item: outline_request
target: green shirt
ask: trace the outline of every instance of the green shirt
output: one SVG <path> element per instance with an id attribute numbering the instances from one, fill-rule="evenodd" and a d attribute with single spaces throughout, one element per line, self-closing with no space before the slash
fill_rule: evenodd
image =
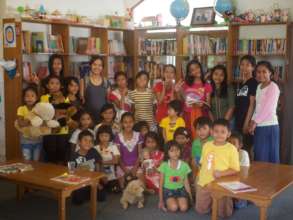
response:
<path id="1" fill-rule="evenodd" d="M 194 160 L 195 158 L 197 162 L 199 162 L 202 152 L 202 143 L 200 139 L 198 138 L 194 140 L 192 144 L 192 157 Z M 212 141 L 213 139 L 213 137 L 209 136 L 207 139 L 207 141 Z"/>
<path id="2" fill-rule="evenodd" d="M 170 167 L 169 162 L 163 162 L 158 169 L 159 172 L 164 174 L 164 183 L 163 187 L 167 189 L 173 190 L 174 189 L 179 189 L 183 187 L 184 187 L 184 182 L 191 170 L 188 164 L 181 160 L 179 160 L 177 169 L 174 169 Z"/>

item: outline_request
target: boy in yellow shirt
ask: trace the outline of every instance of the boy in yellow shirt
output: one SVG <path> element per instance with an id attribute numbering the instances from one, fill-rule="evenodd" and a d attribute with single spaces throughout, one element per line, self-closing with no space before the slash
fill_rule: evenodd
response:
<path id="1" fill-rule="evenodd" d="M 224 119 L 217 119 L 213 124 L 212 131 L 212 135 L 215 140 L 207 142 L 204 146 L 200 162 L 201 167 L 199 173 L 197 185 L 196 196 L 196 203 L 195 207 L 196 211 L 200 214 L 205 214 L 209 212 L 212 204 L 212 200 L 211 193 L 207 187 L 210 183 L 217 179 L 221 177 L 233 175 L 237 174 L 240 170 L 239 159 L 239 155 L 235 146 L 226 141 L 231 134 L 228 121 Z M 231 198 L 224 198 L 219 201 L 219 210 L 218 215 L 221 217 L 228 217 L 232 215 L 233 211 L 233 202 Z"/>
<path id="2" fill-rule="evenodd" d="M 181 127 L 185 127 L 185 122 L 184 120 L 180 115 L 182 111 L 182 105 L 180 101 L 178 100 L 174 100 L 168 103 L 168 116 L 162 119 L 160 123 L 160 126 L 163 130 L 163 135 L 165 142 L 167 142 L 171 140 L 173 140 L 174 133 L 177 128 Z"/>

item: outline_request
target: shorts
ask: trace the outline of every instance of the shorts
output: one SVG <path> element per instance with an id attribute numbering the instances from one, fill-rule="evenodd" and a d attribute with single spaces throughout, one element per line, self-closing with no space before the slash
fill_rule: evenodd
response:
<path id="1" fill-rule="evenodd" d="M 166 202 L 169 198 L 187 198 L 188 200 L 188 194 L 183 186 L 182 188 L 176 189 L 169 189 L 163 188 L 163 197 L 165 204 Z"/>

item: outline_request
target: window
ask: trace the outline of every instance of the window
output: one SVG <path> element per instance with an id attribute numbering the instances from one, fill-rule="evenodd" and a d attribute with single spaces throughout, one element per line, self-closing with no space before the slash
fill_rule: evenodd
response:
<path id="1" fill-rule="evenodd" d="M 142 18 L 148 16 L 155 16 L 159 14 L 161 14 L 162 18 L 162 26 L 171 25 L 173 26 L 177 24 L 173 16 L 171 15 L 170 11 L 170 7 L 171 3 L 175 0 L 144 0 L 142 3 L 137 6 L 134 10 L 134 21 L 138 26 L 140 23 Z M 190 8 L 189 14 L 187 18 L 181 22 L 182 25 L 189 26 L 190 24 L 193 8 L 202 7 L 210 7 L 214 5 L 215 0 L 188 0 Z"/>

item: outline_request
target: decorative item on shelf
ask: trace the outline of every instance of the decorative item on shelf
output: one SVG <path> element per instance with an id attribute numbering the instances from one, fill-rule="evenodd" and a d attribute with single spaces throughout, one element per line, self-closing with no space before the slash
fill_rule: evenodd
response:
<path id="1" fill-rule="evenodd" d="M 41 20 L 42 19 L 46 18 L 47 13 L 44 7 L 44 5 L 40 5 L 38 12 L 38 16 Z"/>
<path id="2" fill-rule="evenodd" d="M 14 78 L 17 74 L 17 68 L 16 61 L 14 60 L 10 60 L 4 61 L 6 60 L 0 60 L 0 66 L 2 66 L 6 72 L 9 78 L 10 79 L 14 79 Z"/>
<path id="3" fill-rule="evenodd" d="M 57 10 L 54 10 L 49 16 L 48 14 L 48 18 L 49 18 L 53 20 L 62 20 L 63 19 L 62 16 L 61 12 Z"/>
<path id="4" fill-rule="evenodd" d="M 170 8 L 171 15 L 176 19 L 176 21 L 177 25 L 179 26 L 181 25 L 180 22 L 185 19 L 188 15 L 189 11 L 189 4 L 187 0 L 175 0 L 171 3 Z"/>
<path id="5" fill-rule="evenodd" d="M 22 16 L 23 18 L 24 11 L 25 13 L 25 8 L 22 6 L 18 6 L 16 10 L 17 10 L 17 11 L 21 18 Z"/>
<path id="6" fill-rule="evenodd" d="M 193 11 L 191 22 L 191 26 L 194 26 L 202 24 L 213 24 L 215 20 L 215 15 L 214 8 L 212 7 L 205 7 L 201 8 L 194 8 Z"/>
<path id="7" fill-rule="evenodd" d="M 232 0 L 217 0 L 215 4 L 214 9 L 216 11 L 218 15 L 224 18 L 226 22 L 231 21 L 229 20 L 233 19 L 234 9 L 232 2 Z"/>
<path id="8" fill-rule="evenodd" d="M 157 17 L 155 16 L 147 16 L 145 17 L 144 17 L 141 19 L 140 26 L 145 27 L 156 27 L 158 26 Z"/>

